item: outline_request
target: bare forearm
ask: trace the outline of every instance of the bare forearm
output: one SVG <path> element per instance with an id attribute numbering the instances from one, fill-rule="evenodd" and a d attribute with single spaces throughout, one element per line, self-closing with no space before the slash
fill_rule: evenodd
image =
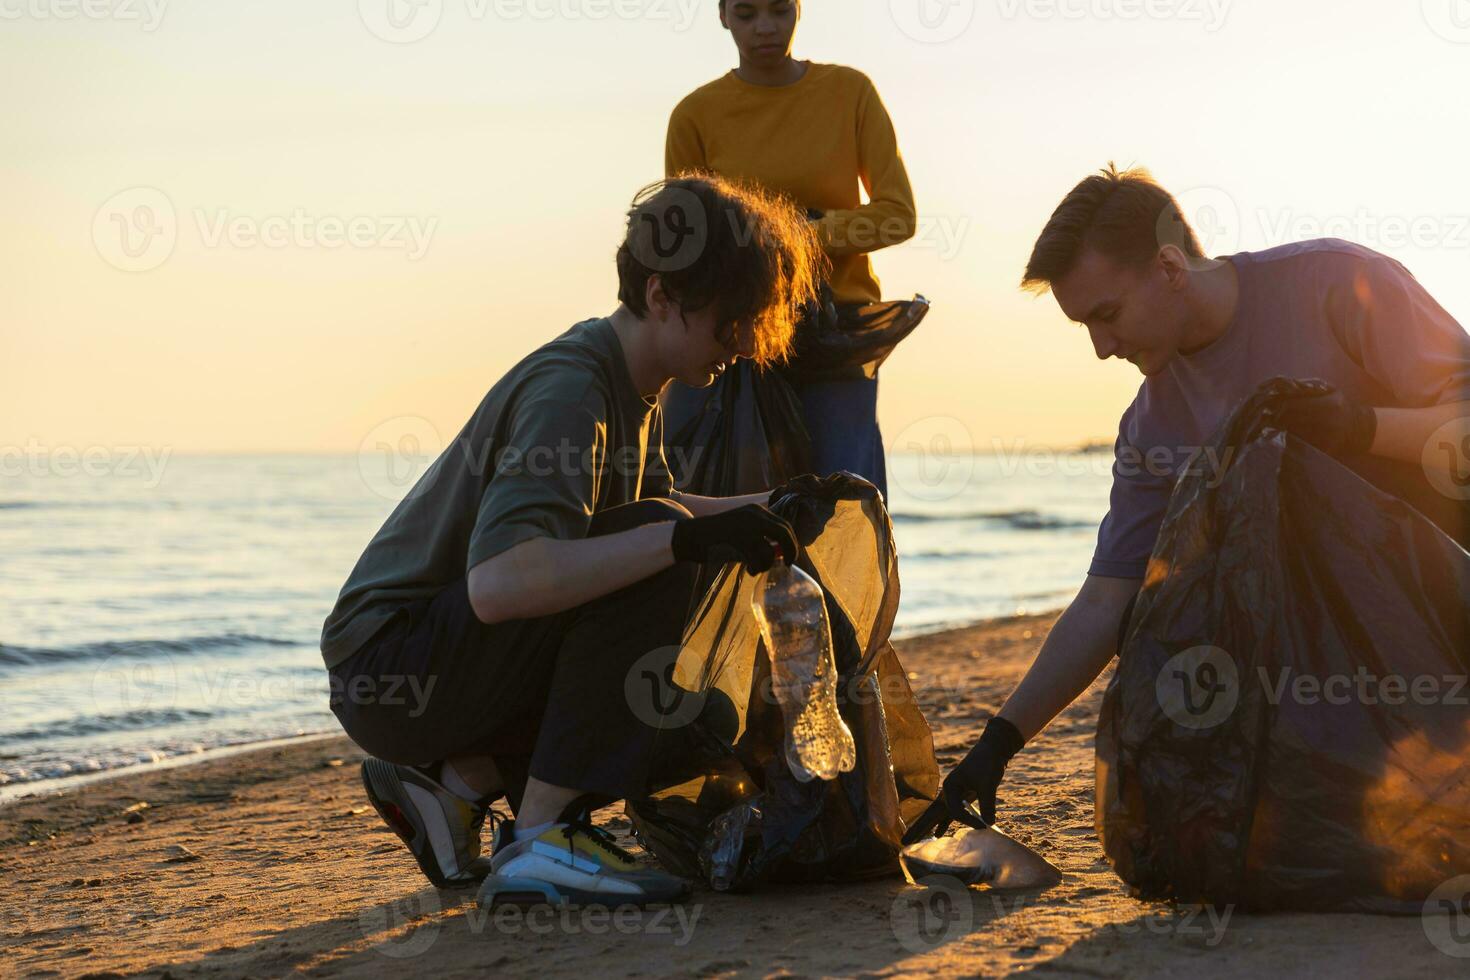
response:
<path id="1" fill-rule="evenodd" d="M 1432 436 L 1449 422 L 1456 419 L 1466 420 L 1463 430 L 1456 430 L 1461 438 L 1470 433 L 1470 401 L 1417 409 L 1375 408 L 1377 419 L 1376 435 L 1370 452 L 1374 455 L 1420 465 L 1427 457 L 1432 463 L 1450 466 L 1458 457 L 1455 446 L 1450 453 L 1435 452 L 1432 446 L 1426 458 L 1425 451 Z"/>
<path id="2" fill-rule="evenodd" d="M 663 571 L 674 563 L 671 545 L 673 522 L 641 526 L 621 533 L 568 541 L 540 538 L 527 541 L 471 569 L 468 577 L 469 599 L 478 618 L 488 623 L 550 615 L 607 595 Z"/>
<path id="3" fill-rule="evenodd" d="M 1028 741 L 1040 732 L 1096 679 L 1116 652 L 1116 637 L 1123 613 L 1140 586 L 1139 580 L 1090 577 L 1080 594 L 1058 620 L 1027 673 L 998 713 L 1013 724 Z"/>

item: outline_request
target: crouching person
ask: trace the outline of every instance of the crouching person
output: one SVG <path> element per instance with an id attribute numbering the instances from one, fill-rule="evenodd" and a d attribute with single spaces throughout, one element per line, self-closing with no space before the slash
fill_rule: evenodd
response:
<path id="1" fill-rule="evenodd" d="M 466 425 L 387 519 L 357 563 L 324 625 L 321 646 L 331 678 L 332 708 L 348 735 L 370 755 L 361 772 L 368 797 L 435 884 L 445 888 L 485 882 L 481 898 L 619 905 L 674 901 L 687 892 L 682 879 L 641 869 L 589 817 L 596 807 L 650 792 L 656 732 L 636 717 L 623 692 L 631 668 L 675 657 L 703 563 L 742 562 L 755 572 L 797 555 L 793 530 L 765 507 L 767 494 L 719 500 L 675 493 L 663 450 L 657 395 L 670 380 L 706 387 L 741 356 L 766 365 L 786 356 L 799 307 L 813 295 L 822 253 L 805 218 L 781 200 L 710 177 L 655 184 L 636 198 L 617 258 L 620 306 L 608 317 L 584 321 L 528 356 L 492 387 Z M 497 830 L 491 859 L 481 858 L 480 831 L 490 804 L 504 795 L 516 816 Z"/>

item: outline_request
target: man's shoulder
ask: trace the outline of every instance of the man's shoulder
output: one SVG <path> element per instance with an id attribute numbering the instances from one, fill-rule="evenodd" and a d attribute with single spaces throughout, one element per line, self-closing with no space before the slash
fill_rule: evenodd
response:
<path id="1" fill-rule="evenodd" d="M 1344 239 L 1322 238 L 1286 244 L 1259 251 L 1240 253 L 1230 258 L 1237 266 L 1252 267 L 1269 273 L 1292 274 L 1308 269 L 1333 270 L 1344 270 L 1360 268 L 1365 265 L 1377 265 L 1386 264 L 1402 268 L 1397 261 L 1368 247 Z"/>
<path id="2" fill-rule="evenodd" d="M 602 401 L 612 364 L 604 333 L 612 328 L 605 319 L 594 319 L 578 323 L 554 339 L 545 343 L 521 359 L 486 395 L 485 404 L 513 396 L 517 399 L 547 399 L 582 403 L 588 400 Z"/>

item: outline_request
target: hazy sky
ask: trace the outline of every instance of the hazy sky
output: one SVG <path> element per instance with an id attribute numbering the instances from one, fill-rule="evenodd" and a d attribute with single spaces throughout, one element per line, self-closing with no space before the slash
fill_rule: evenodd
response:
<path id="1" fill-rule="evenodd" d="M 736 63 L 711 0 L 0 0 L 0 264 L 0 446 L 154 446 L 186 451 L 353 451 L 384 420 L 418 416 L 451 435 L 505 368 L 574 322 L 615 308 L 614 252 L 631 192 L 661 175 L 665 121 L 678 98 Z M 920 238 L 876 258 L 888 296 L 929 295 L 934 313 L 884 368 L 881 416 L 887 437 L 948 432 L 986 448 L 1110 438 L 1140 379 L 1130 364 L 1095 362 L 1084 332 L 1015 286 L 1035 235 L 1065 191 L 1107 160 L 1148 165 L 1197 217 L 1215 254 L 1333 233 L 1400 258 L 1462 322 L 1470 318 L 1470 109 L 1470 0 L 808 0 L 796 55 L 858 67 L 874 79 L 894 118 L 921 210 Z"/>

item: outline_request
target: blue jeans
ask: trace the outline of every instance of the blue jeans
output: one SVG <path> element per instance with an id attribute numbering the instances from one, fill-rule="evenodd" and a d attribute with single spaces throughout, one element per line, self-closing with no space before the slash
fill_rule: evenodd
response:
<path id="1" fill-rule="evenodd" d="M 793 387 L 802 405 L 804 420 L 811 438 L 813 471 L 821 477 L 844 469 L 867 479 L 877 487 L 887 502 L 886 455 L 877 418 L 878 382 L 876 378 L 812 383 L 796 383 Z"/>

